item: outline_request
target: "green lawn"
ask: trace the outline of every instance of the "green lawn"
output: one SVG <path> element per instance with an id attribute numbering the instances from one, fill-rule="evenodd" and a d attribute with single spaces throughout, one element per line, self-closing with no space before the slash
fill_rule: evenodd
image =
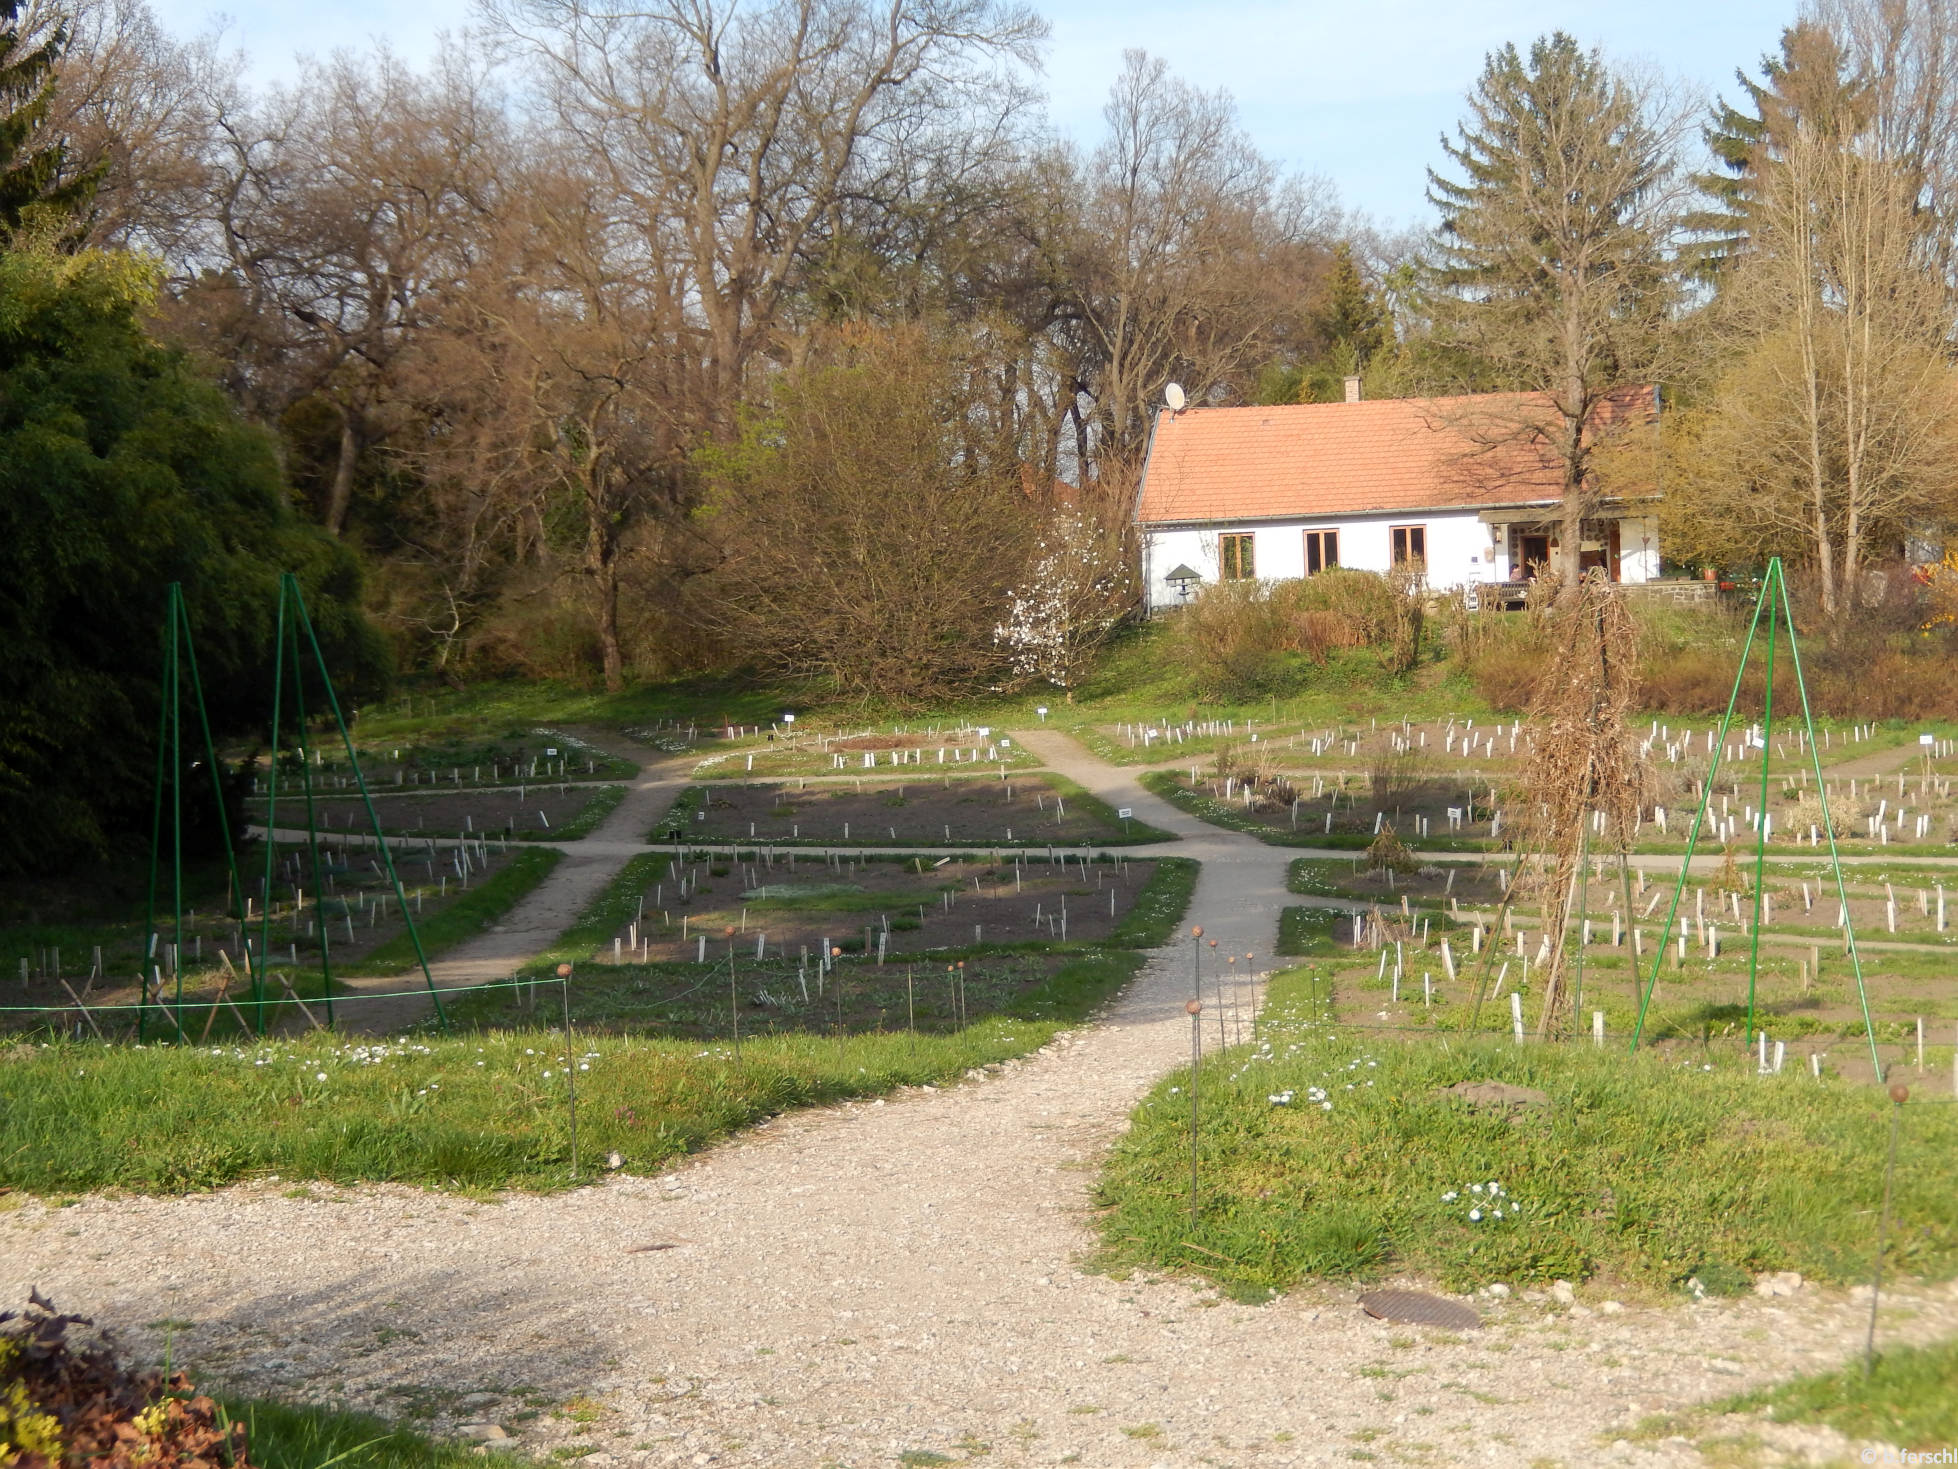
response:
<path id="1" fill-rule="evenodd" d="M 1596 1281 L 1613 1292 L 1653 1294 L 1679 1290 L 1693 1276 L 1712 1289 L 1730 1288 L 1762 1270 L 1794 1269 L 1819 1282 L 1844 1283 L 1868 1277 L 1888 1115 L 1870 1090 L 1796 1075 L 1760 1079 L 1729 1059 L 1717 1067 L 1582 1045 L 1520 1046 L 1496 1038 L 1401 1039 L 1363 1034 L 1330 1021 L 1330 966 L 1311 962 L 1274 978 L 1256 1042 L 1211 1058 L 1201 1076 L 1201 1217 L 1194 1231 L 1188 1218 L 1189 1070 L 1166 1076 L 1134 1114 L 1134 1127 L 1112 1156 L 1101 1186 L 1104 1241 L 1111 1261 L 1199 1270 L 1244 1293 L 1283 1289 L 1308 1278 L 1417 1273 L 1459 1290 L 1490 1282 Z M 1958 1271 L 1958 1221 L 1948 1205 L 1958 1173 L 1958 1108 L 1913 1104 L 1899 1157 L 1891 1268 L 1936 1277 Z M 1488 1081 L 1541 1091 L 1543 1105 L 1473 1106 L 1442 1089 Z"/>

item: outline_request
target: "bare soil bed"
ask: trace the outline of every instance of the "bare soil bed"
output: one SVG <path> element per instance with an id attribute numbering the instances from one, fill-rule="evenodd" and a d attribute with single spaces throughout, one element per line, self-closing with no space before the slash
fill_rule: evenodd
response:
<path id="1" fill-rule="evenodd" d="M 692 840 L 816 845 L 1037 847 L 1119 842 L 1125 839 L 1124 826 L 1095 801 L 1063 794 L 1039 776 L 954 779 L 926 777 L 907 781 L 859 780 L 710 786 L 691 790 L 653 836 L 669 840 L 676 829 Z"/>
<path id="2" fill-rule="evenodd" d="M 512 730 L 496 736 L 458 730 L 450 735 L 393 741 L 355 737 L 362 775 L 371 791 L 415 791 L 433 788 L 464 789 L 477 786 L 500 787 L 569 780 L 622 779 L 637 772 L 634 762 L 600 749 L 562 731 Z M 314 741 L 320 761 L 313 770 L 316 786 L 337 791 L 357 789 L 338 738 Z M 281 770 L 281 795 L 297 788 L 297 771 Z M 258 789 L 263 792 L 268 764 L 259 759 Z"/>
<path id="3" fill-rule="evenodd" d="M 882 948 L 889 957 L 978 945 L 1054 941 L 1096 943 L 1111 935 L 1155 870 L 1154 862 L 968 862 L 825 859 L 778 852 L 772 864 L 687 865 L 676 880 L 656 884 L 644 893 L 644 922 L 617 933 L 623 956 L 637 939 L 640 961 L 697 961 L 699 937 L 707 936 L 709 960 L 725 961 L 730 927 L 739 961 L 780 953 L 796 964 L 819 954 L 823 941 L 857 956 Z M 608 941 L 592 957 L 609 963 L 613 952 Z"/>
<path id="4" fill-rule="evenodd" d="M 694 772 L 696 779 L 742 778 L 752 776 L 830 776 L 863 771 L 906 769 L 923 776 L 1037 767 L 1040 761 L 1009 736 L 991 729 L 966 728 L 916 731 L 899 728 L 889 732 L 871 731 L 826 734 L 803 730 L 790 737 L 776 731 L 730 739 L 700 761 Z"/>
<path id="5" fill-rule="evenodd" d="M 550 783 L 491 790 L 430 791 L 424 794 L 376 794 L 373 803 L 385 833 L 432 837 L 483 836 L 551 840 L 577 825 L 580 817 L 598 800 L 615 801 L 615 785 Z M 315 800 L 322 830 L 372 832 L 365 805 L 356 797 Z M 279 805 L 280 830 L 304 827 L 305 804 L 282 793 Z M 263 821 L 265 804 L 256 802 L 253 818 Z"/>

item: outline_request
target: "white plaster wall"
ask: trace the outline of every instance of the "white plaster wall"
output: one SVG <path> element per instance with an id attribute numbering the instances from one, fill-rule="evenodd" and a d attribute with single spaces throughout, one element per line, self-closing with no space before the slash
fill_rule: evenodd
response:
<path id="1" fill-rule="evenodd" d="M 1410 514 L 1389 514 L 1348 518 L 1233 524 L 1228 527 L 1187 527 L 1150 530 L 1145 537 L 1143 564 L 1147 603 L 1151 610 L 1176 605 L 1179 599 L 1163 576 L 1181 563 L 1200 572 L 1205 587 L 1218 580 L 1218 535 L 1249 533 L 1255 535 L 1255 562 L 1260 580 L 1281 580 L 1304 576 L 1304 531 L 1332 529 L 1339 533 L 1340 565 L 1383 573 L 1391 569 L 1391 528 L 1416 524 L 1426 528 L 1428 586 L 1440 590 L 1510 579 L 1507 528 L 1483 525 L 1475 512 Z M 1658 579 L 1660 562 L 1658 523 L 1652 516 L 1621 522 L 1620 580 L 1634 584 Z"/>
<path id="2" fill-rule="evenodd" d="M 1333 530 L 1338 531 L 1341 566 L 1384 573 L 1391 569 L 1392 527 L 1417 524 L 1426 530 L 1429 584 L 1439 590 L 1499 579 L 1504 571 L 1495 560 L 1490 531 L 1473 512 L 1432 514 L 1390 514 L 1342 519 L 1321 518 L 1265 523 L 1237 523 L 1226 527 L 1181 527 L 1149 530 L 1146 534 L 1143 567 L 1148 604 L 1152 609 L 1176 605 L 1179 598 L 1163 577 L 1181 563 L 1201 572 L 1205 587 L 1218 580 L 1218 535 L 1247 533 L 1255 535 L 1254 560 L 1260 580 L 1283 580 L 1305 575 L 1304 531 Z"/>
<path id="3" fill-rule="evenodd" d="M 1620 525 L 1620 581 L 1627 583 L 1641 583 L 1658 579 L 1660 572 L 1659 532 L 1656 517 L 1639 519 L 1626 519 Z"/>

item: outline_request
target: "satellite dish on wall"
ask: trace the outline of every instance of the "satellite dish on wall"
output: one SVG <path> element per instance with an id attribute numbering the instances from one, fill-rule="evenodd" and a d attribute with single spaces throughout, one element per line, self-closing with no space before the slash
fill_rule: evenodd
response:
<path id="1" fill-rule="evenodd" d="M 1164 388 L 1164 399 L 1169 409 L 1174 413 L 1182 411 L 1186 405 L 1186 396 L 1184 390 L 1178 383 L 1170 382 Z"/>

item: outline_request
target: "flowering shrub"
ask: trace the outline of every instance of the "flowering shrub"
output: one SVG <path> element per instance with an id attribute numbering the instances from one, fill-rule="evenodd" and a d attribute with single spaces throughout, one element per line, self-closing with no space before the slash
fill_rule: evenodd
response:
<path id="1" fill-rule="evenodd" d="M 1130 588 L 1124 560 L 1110 552 L 1105 536 L 1089 516 L 1073 508 L 1063 508 L 1038 535 L 1026 579 L 1010 592 L 1006 619 L 995 628 L 994 640 L 1008 651 L 1014 672 L 1023 679 L 1038 679 L 1066 689 L 1076 684 L 1089 658 L 1118 623 L 1129 601 Z"/>

